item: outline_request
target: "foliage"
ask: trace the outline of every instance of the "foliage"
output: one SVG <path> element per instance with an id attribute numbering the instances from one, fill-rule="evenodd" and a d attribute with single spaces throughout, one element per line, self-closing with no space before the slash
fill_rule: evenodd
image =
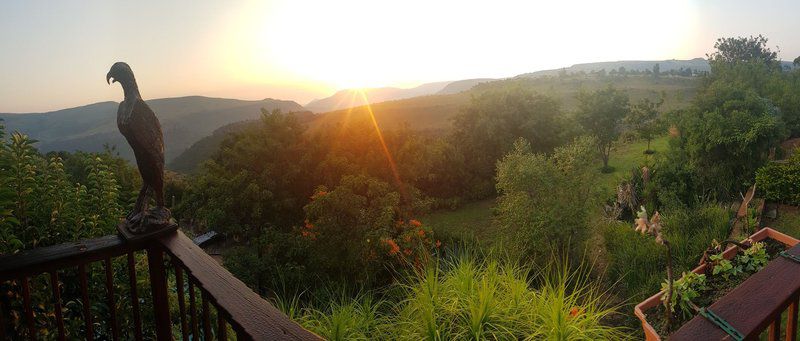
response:
<path id="1" fill-rule="evenodd" d="M 779 163 L 771 162 L 758 169 L 756 173 L 756 185 L 758 189 L 764 196 L 766 200 L 774 201 L 789 204 L 796 205 L 800 204 L 800 153 L 795 153 L 785 162 Z"/>
<path id="2" fill-rule="evenodd" d="M 654 242 L 653 238 L 643 236 L 634 231 L 629 223 L 619 222 L 610 222 L 601 227 L 609 264 L 607 270 L 608 278 L 619 278 L 621 293 L 628 297 L 634 297 L 634 301 L 644 299 L 659 288 L 659 284 L 665 276 L 666 258 L 663 251 L 663 247 Z M 675 271 L 689 271 L 697 264 L 703 253 L 713 240 L 724 240 L 727 236 L 731 214 L 726 208 L 712 204 L 703 204 L 693 208 L 672 208 L 662 211 L 663 232 L 671 247 Z"/>
<path id="3" fill-rule="evenodd" d="M 327 340 L 337 341 L 342 340 L 369 340 L 386 339 L 390 326 L 386 317 L 381 313 L 381 309 L 385 302 L 375 299 L 368 295 L 358 295 L 353 298 L 344 296 L 327 302 L 325 309 L 321 310 L 310 308 L 304 309 L 297 321 L 313 332 Z"/>
<path id="4" fill-rule="evenodd" d="M 438 267 L 429 267 L 404 287 L 405 296 L 397 320 L 397 337 L 411 340 L 490 339 L 616 339 L 622 337 L 618 328 L 604 326 L 600 321 L 612 315 L 614 311 L 603 297 L 603 291 L 595 284 L 588 280 L 588 272 L 577 270 L 572 271 L 568 265 L 561 264 L 545 269 L 530 282 L 530 269 L 513 263 L 489 259 L 481 261 L 470 255 L 464 255 L 442 264 Z"/>
<path id="5" fill-rule="evenodd" d="M 707 290 L 706 281 L 706 276 L 703 274 L 697 274 L 693 272 L 684 272 L 681 278 L 674 281 L 671 304 L 671 311 L 680 311 L 684 317 L 688 317 L 694 315 L 695 311 L 694 307 L 696 307 L 692 301 L 698 297 L 702 291 Z M 662 290 L 667 290 L 668 285 L 666 282 L 662 284 Z M 676 310 L 676 306 L 680 309 Z M 661 296 L 666 297 L 667 295 Z"/>
<path id="6" fill-rule="evenodd" d="M 756 242 L 736 257 L 736 261 L 743 270 L 749 272 L 756 272 L 762 269 L 769 261 L 769 257 L 764 242 Z"/>
<path id="7" fill-rule="evenodd" d="M 569 129 L 563 117 L 559 103 L 550 97 L 519 87 L 501 91 L 487 91 L 473 97 L 469 106 L 453 120 L 452 144 L 458 149 L 465 161 L 465 166 L 473 180 L 467 183 L 476 187 L 477 194 L 484 197 L 491 194 L 491 184 L 495 163 L 504 155 L 512 149 L 515 141 L 520 138 L 526 139 L 530 144 L 531 149 L 536 152 L 548 153 L 563 142 Z"/>
<path id="8" fill-rule="evenodd" d="M 724 258 L 722 254 L 718 254 L 714 255 L 710 255 L 709 260 L 714 263 L 712 270 L 712 275 L 720 275 L 726 280 L 739 275 L 743 272 L 742 266 L 738 264 L 734 265 L 731 261 Z"/>
<path id="9" fill-rule="evenodd" d="M 760 96 L 756 92 L 741 85 L 724 82 L 713 82 L 696 100 L 694 106 L 678 119 L 677 125 L 680 133 L 680 143 L 673 145 L 684 150 L 673 149 L 673 153 L 680 154 L 685 151 L 688 170 L 697 177 L 693 180 L 698 182 L 697 191 L 726 197 L 751 183 L 752 176 L 758 168 L 766 162 L 770 149 L 786 136 L 779 110 L 768 100 Z"/>
<path id="10" fill-rule="evenodd" d="M 569 250 L 571 244 L 573 250 L 580 250 L 588 235 L 587 219 L 591 195 L 591 166 L 594 154 L 594 139 L 583 137 L 566 146 L 557 148 L 552 156 L 533 153 L 528 142 L 520 138 L 515 144 L 514 149 L 497 164 L 497 188 L 501 195 L 497 202 L 498 222 L 508 238 L 509 246 L 517 252 L 535 257 L 544 256 L 553 251 L 561 252 Z"/>
<path id="11" fill-rule="evenodd" d="M 598 90 L 592 93 L 582 92 L 577 97 L 579 102 L 576 116 L 578 123 L 582 126 L 584 130 L 597 139 L 597 147 L 603 162 L 603 168 L 605 172 L 609 172 L 608 161 L 612 145 L 619 137 L 622 129 L 621 125 L 622 121 L 630 112 L 628 95 L 624 92 L 610 86 L 603 90 Z"/>
<path id="12" fill-rule="evenodd" d="M 325 187 L 319 187 L 311 202 L 305 206 L 306 218 L 305 226 L 301 228 L 301 233 L 315 251 L 310 256 L 310 269 L 319 276 L 338 277 L 349 283 L 368 283 L 385 277 L 379 276 L 391 260 L 400 265 L 414 264 L 418 266 L 427 260 L 434 244 L 431 231 L 418 221 L 408 217 L 408 212 L 403 212 L 400 206 L 400 195 L 392 190 L 389 184 L 376 179 L 363 176 L 346 176 L 336 188 L 330 191 Z"/>
<path id="13" fill-rule="evenodd" d="M 628 114 L 624 119 L 625 124 L 632 128 L 640 138 L 647 140 L 647 146 L 646 153 L 650 153 L 650 142 L 656 135 L 663 131 L 663 127 L 660 118 L 660 109 L 664 102 L 664 94 L 662 93 L 658 101 L 654 101 L 649 98 L 644 98 L 636 104 L 632 106 Z"/>

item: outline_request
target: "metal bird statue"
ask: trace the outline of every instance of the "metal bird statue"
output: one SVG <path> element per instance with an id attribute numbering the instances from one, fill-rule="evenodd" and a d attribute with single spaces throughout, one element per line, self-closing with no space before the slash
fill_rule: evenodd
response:
<path id="1" fill-rule="evenodd" d="M 142 235 L 172 224 L 171 213 L 164 205 L 164 147 L 161 126 L 155 114 L 142 99 L 133 73 L 129 65 L 123 62 L 116 62 L 106 76 L 107 83 L 119 82 L 124 90 L 124 100 L 120 103 L 117 113 L 117 124 L 120 131 L 134 151 L 137 164 L 143 183 L 134 207 L 133 211 L 128 214 L 123 225 L 128 232 L 134 235 Z M 148 209 L 151 198 L 155 200 L 156 207 Z"/>

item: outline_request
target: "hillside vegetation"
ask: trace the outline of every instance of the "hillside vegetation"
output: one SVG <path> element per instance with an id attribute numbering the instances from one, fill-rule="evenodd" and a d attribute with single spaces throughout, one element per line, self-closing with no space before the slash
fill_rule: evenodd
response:
<path id="1" fill-rule="evenodd" d="M 37 147 L 41 152 L 58 151 L 102 152 L 105 145 L 115 146 L 121 157 L 133 161 L 133 152 L 118 130 L 116 122 L 117 102 L 103 102 L 85 106 L 43 113 L 15 114 L 4 114 L 0 113 L 0 117 L 8 130 L 21 132 L 39 141 Z M 145 101 L 158 116 L 165 139 L 165 155 L 167 163 L 200 139 L 209 135 L 218 128 L 230 123 L 259 118 L 261 108 L 268 110 L 280 109 L 284 112 L 303 111 L 302 107 L 295 102 L 270 99 L 255 101 L 190 96 L 186 97 L 155 99 Z"/>

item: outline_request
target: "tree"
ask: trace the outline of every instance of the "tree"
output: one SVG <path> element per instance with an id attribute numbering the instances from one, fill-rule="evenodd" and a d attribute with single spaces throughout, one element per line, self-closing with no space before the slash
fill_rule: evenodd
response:
<path id="1" fill-rule="evenodd" d="M 529 141 L 534 152 L 549 152 L 562 143 L 569 132 L 561 111 L 560 104 L 552 98 L 521 87 L 517 87 L 507 90 L 484 92 L 472 98 L 470 105 L 461 113 L 454 118 L 454 131 L 451 139 L 454 146 L 459 149 L 463 156 L 467 170 L 471 175 L 473 197 L 483 197 L 493 194 L 493 178 L 496 162 L 512 148 L 515 140 L 521 137 Z"/>
<path id="2" fill-rule="evenodd" d="M 714 72 L 714 67 L 726 64 L 733 64 L 755 62 L 774 67 L 780 67 L 777 57 L 777 53 L 767 47 L 768 38 L 759 35 L 759 36 L 719 38 L 715 43 L 714 47 L 717 51 L 707 56 L 712 67 L 712 72 Z"/>
<path id="3" fill-rule="evenodd" d="M 632 107 L 629 113 L 625 118 L 625 123 L 635 131 L 640 138 L 646 139 L 647 143 L 647 147 L 644 153 L 651 154 L 650 143 L 653 137 L 661 131 L 660 116 L 660 108 L 664 102 L 664 94 L 662 93 L 658 100 L 654 101 L 648 98 L 644 98 L 638 103 Z"/>
<path id="4" fill-rule="evenodd" d="M 658 78 L 660 75 L 660 65 L 661 64 L 657 63 L 653 65 L 652 74 L 653 72 L 653 77 Z"/>
<path id="5" fill-rule="evenodd" d="M 584 136 L 565 146 L 557 148 L 551 156 L 533 152 L 528 141 L 519 138 L 514 145 L 514 149 L 497 164 L 497 189 L 500 194 L 497 208 L 500 227 L 506 231 L 512 251 L 541 260 L 547 257 L 551 251 L 566 252 L 583 249 L 574 245 L 581 245 L 587 238 L 589 229 L 587 223 L 592 184 L 592 165 L 596 156 L 593 138 Z"/>
<path id="6" fill-rule="evenodd" d="M 786 130 L 778 108 L 768 99 L 758 95 L 756 91 L 740 83 L 715 82 L 698 94 L 692 107 L 679 119 L 678 126 L 681 141 L 678 145 L 685 149 L 689 166 L 702 187 L 701 192 L 710 192 L 726 198 L 751 184 L 756 170 L 767 161 L 769 150 L 787 136 Z"/>
<path id="7" fill-rule="evenodd" d="M 577 97 L 579 103 L 576 118 L 585 131 L 597 139 L 597 147 L 602 159 L 604 172 L 610 172 L 611 168 L 608 166 L 609 156 L 613 143 L 617 140 L 621 132 L 621 125 L 623 118 L 627 116 L 630 110 L 629 105 L 629 99 L 627 94 L 610 86 L 608 88 L 591 93 L 581 92 Z"/>
<path id="8" fill-rule="evenodd" d="M 793 65 L 796 67 L 800 67 L 800 56 L 796 58 L 795 58 L 793 62 Z"/>

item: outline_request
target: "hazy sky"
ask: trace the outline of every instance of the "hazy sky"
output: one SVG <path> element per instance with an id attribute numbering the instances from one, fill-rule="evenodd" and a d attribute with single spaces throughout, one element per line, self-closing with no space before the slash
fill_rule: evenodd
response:
<path id="1" fill-rule="evenodd" d="M 246 99 L 277 98 L 295 100 L 302 104 L 346 87 L 413 86 L 425 82 L 483 77 L 507 77 L 522 73 L 594 61 L 686 59 L 705 56 L 717 37 L 764 34 L 772 47 L 779 46 L 781 59 L 792 60 L 800 54 L 800 0 L 770 1 L 679 1 L 531 1 L 341 0 L 229 1 L 207 0 L 175 1 L 0 1 L 0 112 L 46 111 L 107 100 L 119 101 L 123 95 L 118 85 L 107 86 L 104 76 L 114 61 L 127 61 L 135 72 L 145 99 L 189 95 L 200 95 Z"/>

